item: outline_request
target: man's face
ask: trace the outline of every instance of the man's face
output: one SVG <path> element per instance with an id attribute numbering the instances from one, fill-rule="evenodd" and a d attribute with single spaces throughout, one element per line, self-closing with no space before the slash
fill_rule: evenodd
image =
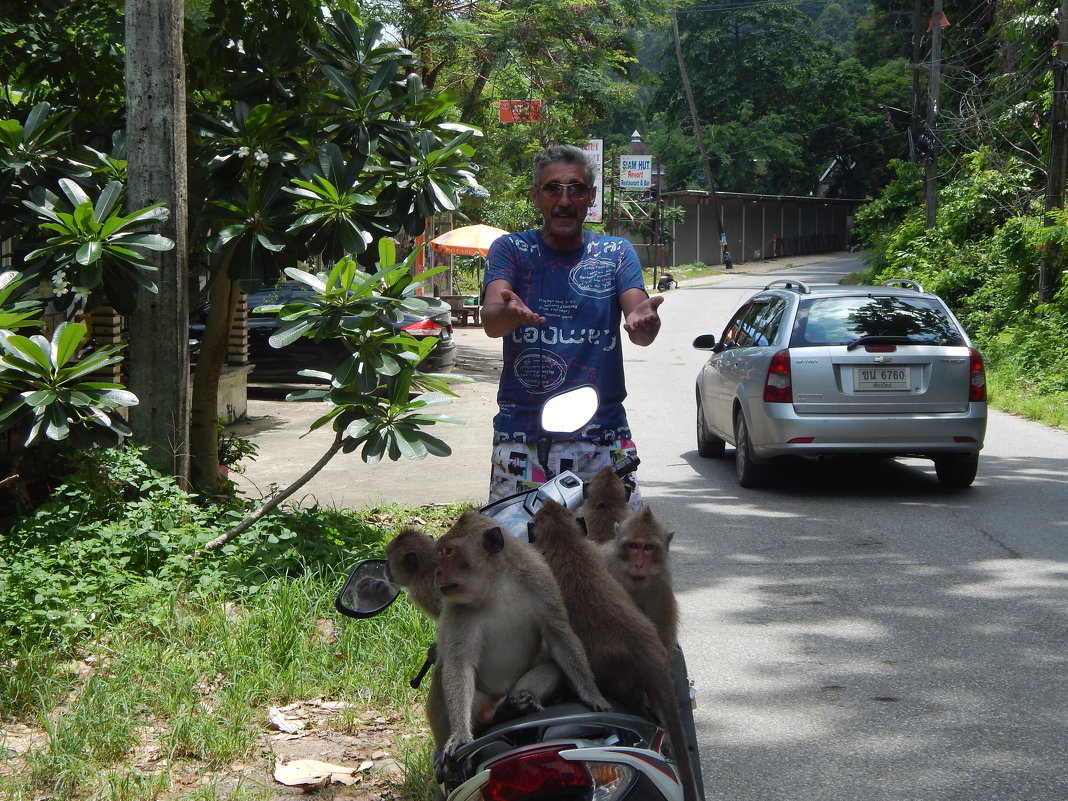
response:
<path id="1" fill-rule="evenodd" d="M 587 186 L 586 170 L 581 164 L 551 163 L 542 168 L 539 185 L 530 190 L 531 201 L 543 216 L 542 236 L 550 247 L 562 250 L 578 248 L 582 242 L 582 225 L 590 207 L 594 203 L 596 190 L 594 186 Z M 584 192 L 581 187 L 588 187 Z"/>

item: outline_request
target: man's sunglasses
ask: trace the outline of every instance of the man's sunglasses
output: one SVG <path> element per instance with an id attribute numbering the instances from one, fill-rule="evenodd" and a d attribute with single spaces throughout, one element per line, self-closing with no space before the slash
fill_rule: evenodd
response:
<path id="1" fill-rule="evenodd" d="M 590 193 L 591 187 L 584 183 L 579 182 L 564 184 L 557 182 L 550 182 L 540 186 L 539 189 L 548 196 L 552 198 L 560 198 L 566 190 L 570 198 L 579 199 L 587 197 Z"/>

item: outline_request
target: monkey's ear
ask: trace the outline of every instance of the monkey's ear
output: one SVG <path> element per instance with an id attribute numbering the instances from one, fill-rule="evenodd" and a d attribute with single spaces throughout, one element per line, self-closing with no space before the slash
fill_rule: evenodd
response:
<path id="1" fill-rule="evenodd" d="M 582 516 L 578 516 L 575 518 L 579 526 L 582 530 L 583 536 L 588 536 L 588 527 L 585 518 Z"/>
<path id="2" fill-rule="evenodd" d="M 527 535 L 529 543 L 534 543 L 536 538 L 536 529 L 535 525 L 533 521 L 528 521 L 527 526 Z"/>
<path id="3" fill-rule="evenodd" d="M 500 527 L 493 527 L 483 532 L 483 546 L 487 553 L 491 555 L 498 553 L 503 550 L 504 535 Z"/>
<path id="4" fill-rule="evenodd" d="M 675 531 L 668 531 L 665 538 L 665 547 L 670 544 L 675 534 Z"/>

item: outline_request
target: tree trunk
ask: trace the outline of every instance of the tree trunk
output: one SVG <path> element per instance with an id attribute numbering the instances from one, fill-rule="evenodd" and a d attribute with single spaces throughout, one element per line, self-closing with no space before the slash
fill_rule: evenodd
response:
<path id="1" fill-rule="evenodd" d="M 195 488 L 210 488 L 219 484 L 218 459 L 218 401 L 220 377 L 228 353 L 229 336 L 240 291 L 237 285 L 223 273 L 212 285 L 209 300 L 210 306 L 194 372 L 192 396 L 192 413 L 190 430 L 191 482 Z"/>
<path id="2" fill-rule="evenodd" d="M 131 334 L 128 355 L 128 387 L 138 396 L 139 405 L 131 409 L 130 421 L 138 444 L 148 447 L 147 460 L 168 470 L 184 482 L 188 478 L 189 400 L 188 309 L 187 291 L 188 259 L 187 251 L 188 203 L 185 95 L 185 76 L 182 46 L 184 18 L 182 0 L 127 0 L 125 7 L 126 82 L 128 162 L 127 208 L 136 209 L 163 202 L 171 215 L 158 231 L 176 242 L 173 250 L 149 254 L 157 267 L 158 294 L 142 293 L 130 322 Z"/>

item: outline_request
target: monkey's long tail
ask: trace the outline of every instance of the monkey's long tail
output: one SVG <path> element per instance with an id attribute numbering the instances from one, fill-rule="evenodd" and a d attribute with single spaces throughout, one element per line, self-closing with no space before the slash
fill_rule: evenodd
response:
<path id="1" fill-rule="evenodd" d="M 663 712 L 663 724 L 667 730 L 671 740 L 672 748 L 683 789 L 685 801 L 703 801 L 697 789 L 698 785 L 695 776 L 684 729 L 671 682 L 656 684 L 656 704 Z"/>

